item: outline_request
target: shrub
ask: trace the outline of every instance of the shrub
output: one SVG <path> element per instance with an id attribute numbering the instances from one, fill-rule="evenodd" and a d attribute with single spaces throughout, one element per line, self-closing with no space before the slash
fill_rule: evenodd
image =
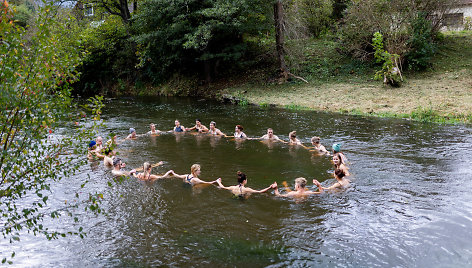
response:
<path id="1" fill-rule="evenodd" d="M 415 70 L 421 70 L 425 69 L 431 65 L 431 60 L 436 50 L 436 45 L 434 41 L 434 34 L 432 30 L 431 22 L 426 19 L 424 13 L 420 12 L 417 17 L 412 24 L 412 32 L 408 41 L 407 44 L 410 49 L 405 55 L 407 63 L 409 68 Z"/>

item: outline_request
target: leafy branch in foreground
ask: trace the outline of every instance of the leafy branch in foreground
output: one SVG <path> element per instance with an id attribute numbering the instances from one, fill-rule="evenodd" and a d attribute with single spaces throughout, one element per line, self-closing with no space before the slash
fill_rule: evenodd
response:
<path id="1" fill-rule="evenodd" d="M 27 30 L 12 21 L 13 14 L 4 1 L 0 6 L 0 82 L 0 161 L 0 231 L 4 238 L 12 242 L 20 240 L 20 231 L 25 230 L 32 233 L 45 235 L 49 240 L 70 234 L 83 236 L 83 227 L 76 232 L 67 232 L 53 231 L 42 224 L 44 217 L 56 218 L 64 213 L 73 216 L 70 209 L 84 203 L 92 210 L 96 212 L 100 211 L 99 205 L 100 193 L 91 194 L 82 201 L 76 193 L 77 201 L 52 211 L 47 205 L 52 184 L 76 173 L 86 160 L 85 156 L 86 150 L 85 141 L 90 139 L 101 124 L 100 118 L 101 98 L 93 98 L 87 106 L 79 110 L 71 97 L 70 84 L 77 80 L 76 68 L 81 62 L 81 55 L 76 48 L 78 45 L 68 29 L 56 21 L 57 7 L 46 3 L 40 9 L 34 22 Z M 1 262 L 7 262 L 6 257 Z"/>

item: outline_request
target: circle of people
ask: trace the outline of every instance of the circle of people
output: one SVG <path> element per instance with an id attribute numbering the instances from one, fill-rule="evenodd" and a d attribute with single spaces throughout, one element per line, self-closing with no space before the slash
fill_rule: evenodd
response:
<path id="1" fill-rule="evenodd" d="M 336 180 L 334 184 L 328 187 L 324 187 L 315 178 L 312 183 L 318 188 L 316 192 L 306 189 L 307 181 L 304 177 L 295 178 L 295 187 L 293 191 L 288 187 L 285 181 L 282 183 L 285 188 L 285 194 L 279 193 L 277 182 L 275 182 L 263 189 L 257 190 L 247 187 L 247 178 L 245 174 L 239 171 L 237 173 L 237 180 L 238 184 L 233 186 L 223 186 L 221 177 L 213 181 L 206 181 L 199 178 L 201 171 L 201 167 L 198 163 L 191 166 L 189 174 L 180 175 L 171 170 L 167 171 L 164 175 L 158 175 L 152 174 L 152 169 L 163 164 L 162 161 L 152 165 L 146 161 L 141 168 L 133 169 L 129 171 L 125 170 L 126 165 L 116 154 L 114 150 L 117 144 L 117 136 L 114 136 L 103 145 L 103 139 L 99 136 L 94 140 L 89 142 L 88 155 L 89 160 L 103 159 L 104 166 L 113 167 L 112 174 L 117 177 L 122 176 L 133 176 L 142 181 L 147 181 L 151 182 L 156 180 L 170 178 L 180 178 L 186 183 L 193 186 L 198 185 L 202 185 L 217 184 L 219 188 L 228 190 L 238 197 L 246 197 L 251 194 L 256 193 L 263 193 L 273 189 L 276 196 L 295 197 L 306 196 L 316 194 L 320 194 L 327 190 L 341 189 L 347 187 L 351 181 L 346 177 L 350 176 L 347 165 L 347 159 L 341 151 L 341 144 L 333 144 L 331 155 L 320 142 L 320 137 L 311 137 L 311 147 L 303 145 L 297 137 L 295 131 L 289 132 L 289 141 L 284 141 L 274 134 L 273 129 L 268 128 L 266 134 L 258 138 L 250 138 L 243 131 L 243 126 L 239 125 L 235 125 L 235 133 L 231 136 L 227 135 L 217 128 L 215 122 L 211 120 L 209 129 L 201 123 L 201 120 L 197 119 L 194 127 L 186 128 L 180 124 L 179 120 L 175 120 L 175 125 L 173 129 L 168 131 L 163 131 L 157 130 L 155 124 L 150 124 L 150 131 L 144 135 L 154 135 L 166 132 L 176 133 L 180 133 L 196 131 L 198 133 L 227 137 L 234 137 L 235 139 L 264 140 L 271 142 L 279 142 L 301 146 L 311 151 L 316 152 L 322 155 L 332 156 L 332 161 L 334 165 L 334 171 L 333 175 Z M 124 140 L 132 140 L 138 137 L 134 128 L 129 128 L 129 134 Z"/>

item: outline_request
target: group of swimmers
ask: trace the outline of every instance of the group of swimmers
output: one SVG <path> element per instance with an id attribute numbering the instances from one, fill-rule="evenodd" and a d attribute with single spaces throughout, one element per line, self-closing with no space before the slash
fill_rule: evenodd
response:
<path id="1" fill-rule="evenodd" d="M 192 164 L 189 174 L 180 175 L 171 170 L 167 171 L 164 175 L 158 175 L 152 174 L 152 169 L 163 164 L 162 161 L 153 165 L 146 161 L 141 168 L 135 169 L 129 171 L 123 170 L 126 166 L 119 157 L 116 157 L 114 150 L 117 144 L 117 139 L 114 135 L 104 146 L 102 137 L 98 136 L 95 140 L 90 142 L 88 154 L 89 159 L 103 159 L 103 162 L 106 167 L 113 167 L 112 174 L 115 176 L 133 176 L 142 181 L 147 181 L 151 182 L 159 179 L 174 178 L 181 178 L 184 182 L 194 186 L 201 185 L 217 184 L 219 188 L 231 191 L 235 196 L 244 197 L 254 193 L 263 193 L 273 189 L 276 196 L 306 196 L 314 194 L 319 194 L 326 190 L 345 188 L 351 181 L 347 178 L 350 174 L 346 165 L 347 159 L 340 149 L 340 144 L 334 144 L 332 147 L 332 159 L 334 166 L 334 177 L 337 182 L 328 187 L 323 187 L 315 178 L 312 183 L 319 189 L 316 191 L 311 191 L 306 189 L 307 180 L 302 177 L 295 179 L 295 190 L 290 190 L 285 184 L 286 194 L 280 194 L 276 181 L 262 190 L 256 190 L 246 187 L 247 182 L 247 178 L 245 174 L 239 171 L 237 173 L 237 185 L 227 187 L 222 184 L 221 177 L 213 181 L 205 181 L 200 179 L 201 168 L 199 164 Z M 150 124 L 150 131 L 145 134 L 150 135 L 156 135 L 165 132 L 181 133 L 195 131 L 199 133 L 227 137 L 233 137 L 236 139 L 246 139 L 267 140 L 271 142 L 281 142 L 301 146 L 307 149 L 315 151 L 323 155 L 331 155 L 321 143 L 319 137 L 314 137 L 311 139 L 312 147 L 308 147 L 302 144 L 296 137 L 296 131 L 289 132 L 289 141 L 285 141 L 276 136 L 271 128 L 267 129 L 267 133 L 259 138 L 250 138 L 244 133 L 242 125 L 236 125 L 233 136 L 228 136 L 218 129 L 214 121 L 210 121 L 210 129 L 203 125 L 198 118 L 195 124 L 192 128 L 186 128 L 180 124 L 179 120 L 175 120 L 175 125 L 173 129 L 168 131 L 163 131 L 157 130 L 155 124 Z M 129 135 L 124 139 L 135 139 L 139 136 L 134 128 L 130 128 Z"/>

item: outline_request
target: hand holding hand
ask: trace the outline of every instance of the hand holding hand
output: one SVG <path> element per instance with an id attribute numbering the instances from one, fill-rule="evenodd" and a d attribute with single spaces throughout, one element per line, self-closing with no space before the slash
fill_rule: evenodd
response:
<path id="1" fill-rule="evenodd" d="M 158 162 L 158 165 L 163 165 L 164 163 L 165 162 L 162 161 Z"/>

